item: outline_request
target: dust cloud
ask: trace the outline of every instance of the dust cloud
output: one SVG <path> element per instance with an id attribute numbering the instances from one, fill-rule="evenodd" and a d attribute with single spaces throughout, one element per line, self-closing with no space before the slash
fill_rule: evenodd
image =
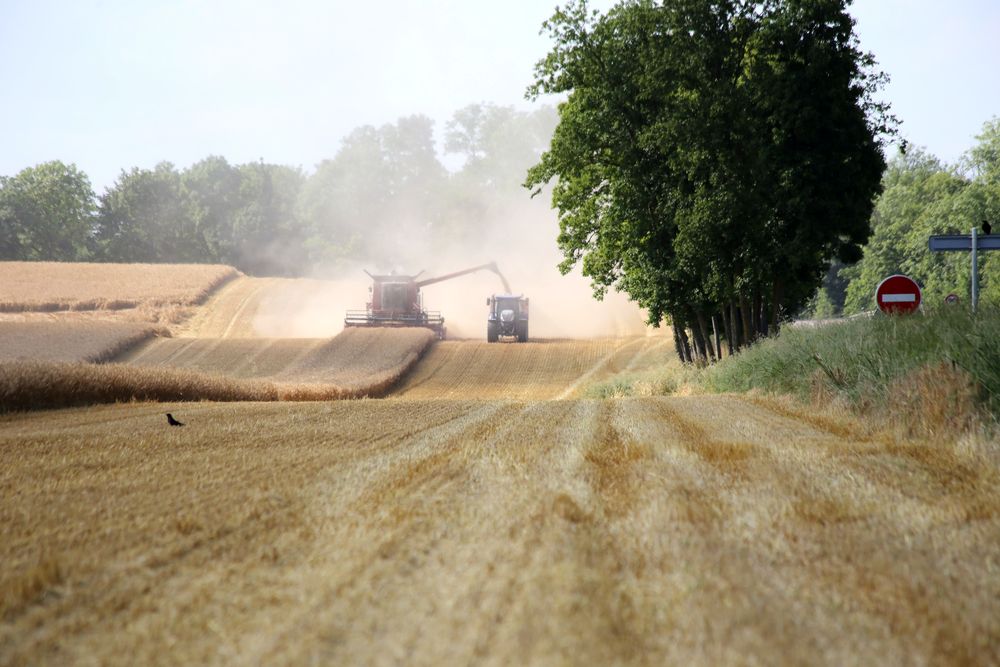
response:
<path id="1" fill-rule="evenodd" d="M 555 212 L 549 208 L 547 197 L 543 195 L 507 209 L 505 213 L 490 220 L 483 238 L 472 247 L 455 248 L 434 258 L 432 275 L 438 275 L 495 260 L 515 294 L 522 294 L 530 299 L 530 338 L 586 338 L 608 336 L 642 335 L 646 333 L 645 312 L 618 292 L 609 292 L 603 301 L 595 301 L 588 281 L 577 269 L 564 277 L 557 268 L 561 255 L 556 244 L 558 224 Z M 487 270 L 422 288 L 425 308 L 442 311 L 450 338 L 485 338 L 488 309 L 485 298 L 504 291 L 500 278 Z"/>
<path id="2" fill-rule="evenodd" d="M 474 241 L 437 248 L 421 240 L 428 237 L 421 221 L 402 218 L 397 225 L 398 236 L 385 240 L 386 255 L 396 257 L 394 264 L 375 258 L 321 271 L 325 279 L 280 280 L 261 298 L 253 324 L 257 335 L 269 337 L 326 337 L 341 331 L 346 310 L 365 309 L 371 281 L 364 271 L 410 275 L 423 271 L 419 279 L 431 278 L 495 261 L 515 294 L 522 294 L 530 299 L 530 333 L 531 339 L 645 335 L 655 332 L 645 325 L 645 312 L 622 294 L 610 291 L 602 302 L 594 299 L 588 280 L 577 269 L 564 277 L 557 268 L 561 256 L 555 241 L 558 230 L 557 218 L 544 194 L 531 200 L 525 191 L 523 200 L 508 206 L 488 220 L 473 221 L 478 235 Z M 448 338 L 485 338 L 488 296 L 505 291 L 499 277 L 486 269 L 467 275 L 422 287 L 424 309 L 443 314 Z M 411 239 L 409 244 L 401 243 L 401 239 Z"/>
<path id="3" fill-rule="evenodd" d="M 558 117 L 552 109 L 525 114 L 498 107 L 474 105 L 457 113 L 448 130 L 453 149 L 465 155 L 467 161 L 456 171 L 448 171 L 415 131 L 429 132 L 430 121 L 414 117 L 401 119 L 397 124 L 350 135 L 335 159 L 318 167 L 315 176 L 337 176 L 316 181 L 324 216 L 312 220 L 332 245 L 352 254 L 312 268 L 310 279 L 280 281 L 261 299 L 254 322 L 259 336 L 329 336 L 341 331 L 346 310 L 364 310 L 370 297 L 371 279 L 364 273 L 419 275 L 421 281 L 495 261 L 514 293 L 530 298 L 529 336 L 534 339 L 643 335 L 649 333 L 644 312 L 620 293 L 610 292 L 602 302 L 595 300 L 588 280 L 577 269 L 564 277 L 557 268 L 562 257 L 557 246 L 558 220 L 547 191 L 533 198 L 520 183 L 546 147 Z M 422 287 L 423 308 L 443 314 L 449 338 L 486 338 L 487 296 L 505 291 L 499 276 L 485 270 Z"/>
<path id="4" fill-rule="evenodd" d="M 370 281 L 359 268 L 354 276 L 348 273 L 341 279 L 276 279 L 260 299 L 252 325 L 256 336 L 271 338 L 322 338 L 334 336 L 342 330 L 346 310 L 364 308 L 367 291 Z"/>

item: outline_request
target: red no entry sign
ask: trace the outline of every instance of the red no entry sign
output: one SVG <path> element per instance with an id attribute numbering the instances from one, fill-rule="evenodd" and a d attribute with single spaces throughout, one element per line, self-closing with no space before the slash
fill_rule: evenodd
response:
<path id="1" fill-rule="evenodd" d="M 897 274 L 884 279 L 878 286 L 876 290 L 876 301 L 880 310 L 887 314 L 907 314 L 915 312 L 921 303 L 921 291 L 917 283 L 907 276 Z"/>

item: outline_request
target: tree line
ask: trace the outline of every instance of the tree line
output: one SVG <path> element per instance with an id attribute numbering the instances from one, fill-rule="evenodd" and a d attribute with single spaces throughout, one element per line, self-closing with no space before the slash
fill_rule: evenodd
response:
<path id="1" fill-rule="evenodd" d="M 150 168 L 126 168 L 102 195 L 95 195 L 88 176 L 74 165 L 53 161 L 30 167 L 12 176 L 0 176 L 0 260 L 224 263 L 255 275 L 298 275 L 336 269 L 345 259 L 378 261 L 384 267 L 405 261 L 417 241 L 441 248 L 472 239 L 511 201 L 525 199 L 522 183 L 525 171 L 545 149 L 555 123 L 555 110 L 547 106 L 528 113 L 503 106 L 479 104 L 462 108 L 445 124 L 444 152 L 462 166 L 455 170 L 446 169 L 435 143 L 433 120 L 422 116 L 407 117 L 381 127 L 363 126 L 348 134 L 333 157 L 320 162 L 311 174 L 292 166 L 259 162 L 231 164 L 221 156 L 210 156 L 182 170 L 167 161 Z"/>

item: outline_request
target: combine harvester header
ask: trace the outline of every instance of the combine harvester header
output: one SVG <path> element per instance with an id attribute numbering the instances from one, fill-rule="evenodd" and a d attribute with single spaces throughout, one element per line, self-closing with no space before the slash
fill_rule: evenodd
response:
<path id="1" fill-rule="evenodd" d="M 439 311 L 428 311 L 424 309 L 420 288 L 429 285 L 483 270 L 491 271 L 500 278 L 506 291 L 510 291 L 508 283 L 499 270 L 495 262 L 485 264 L 440 276 L 421 280 L 416 280 L 423 272 L 413 275 L 400 275 L 396 274 L 374 275 L 364 271 L 374 281 L 370 289 L 371 296 L 365 310 L 347 310 L 344 327 L 425 327 L 433 330 L 439 338 L 444 338 L 445 334 L 444 318 Z"/>

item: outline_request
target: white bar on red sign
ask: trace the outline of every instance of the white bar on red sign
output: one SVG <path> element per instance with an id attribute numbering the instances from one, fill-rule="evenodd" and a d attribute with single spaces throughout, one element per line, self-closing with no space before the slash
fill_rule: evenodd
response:
<path id="1" fill-rule="evenodd" d="M 916 301 L 916 294 L 886 294 L 881 297 L 881 301 L 884 303 L 911 303 Z"/>

